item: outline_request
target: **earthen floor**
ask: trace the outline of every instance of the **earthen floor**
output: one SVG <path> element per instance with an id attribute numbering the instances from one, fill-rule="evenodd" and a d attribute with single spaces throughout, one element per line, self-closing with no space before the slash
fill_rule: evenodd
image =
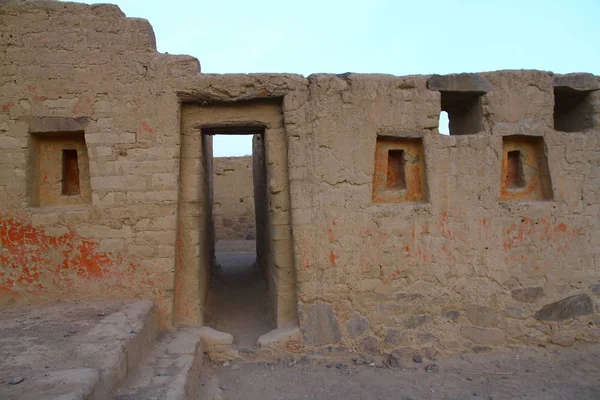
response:
<path id="1" fill-rule="evenodd" d="M 256 259 L 255 252 L 217 252 L 216 256 L 219 267 L 214 271 L 213 282 L 207 303 L 206 319 L 205 324 L 216 330 L 232 334 L 234 338 L 234 345 L 239 348 L 249 348 L 256 347 L 258 337 L 270 331 L 275 328 L 272 313 L 269 302 L 269 296 L 267 284 L 261 273 L 260 268 L 254 264 Z"/>
<path id="2" fill-rule="evenodd" d="M 420 364 L 408 358 L 397 360 L 398 365 L 391 367 L 378 367 L 367 364 L 356 365 L 352 360 L 281 359 L 271 363 L 234 363 L 218 364 L 205 362 L 201 375 L 201 396 L 203 400 L 328 399 L 361 400 L 370 399 L 427 400 L 443 399 L 506 400 L 520 399 L 553 400 L 600 400 L 600 344 L 580 344 L 570 348 L 554 346 L 545 348 L 523 347 L 476 354 L 466 353 L 462 355 L 440 356 L 433 360 L 423 356 Z"/>

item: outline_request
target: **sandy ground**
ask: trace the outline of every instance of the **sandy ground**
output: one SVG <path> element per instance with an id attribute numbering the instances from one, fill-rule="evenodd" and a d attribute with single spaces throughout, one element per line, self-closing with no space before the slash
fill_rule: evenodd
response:
<path id="1" fill-rule="evenodd" d="M 253 252 L 217 252 L 216 255 L 219 266 L 216 270 L 213 279 L 213 284 L 208 297 L 206 315 L 206 325 L 214 329 L 232 334 L 236 348 L 249 348 L 256 347 L 258 337 L 274 329 L 275 325 L 270 305 L 267 283 L 263 278 L 259 267 L 254 264 L 256 256 Z"/>
<path id="2" fill-rule="evenodd" d="M 281 360 L 275 363 L 226 364 L 226 366 L 205 362 L 202 385 L 204 390 L 203 399 L 246 399 L 341 399 L 345 400 L 372 399 L 484 399 L 488 400 L 513 399 L 600 399 L 600 345 L 580 345 L 573 348 L 522 348 L 498 352 L 441 357 L 434 360 L 423 358 L 422 363 L 416 363 L 412 359 L 400 360 L 400 366 L 379 368 L 367 365 L 356 365 L 352 360 L 333 362 L 303 359 L 295 360 Z M 433 364 L 440 368 L 435 372 L 427 372 L 426 367 Z"/>

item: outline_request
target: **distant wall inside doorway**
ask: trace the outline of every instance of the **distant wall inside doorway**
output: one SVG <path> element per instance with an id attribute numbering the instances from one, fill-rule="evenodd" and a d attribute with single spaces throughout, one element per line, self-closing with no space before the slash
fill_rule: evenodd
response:
<path id="1" fill-rule="evenodd" d="M 214 212 L 215 234 L 217 241 L 230 240 L 256 240 L 255 210 L 253 189 L 252 162 L 252 156 L 242 157 L 214 157 Z"/>

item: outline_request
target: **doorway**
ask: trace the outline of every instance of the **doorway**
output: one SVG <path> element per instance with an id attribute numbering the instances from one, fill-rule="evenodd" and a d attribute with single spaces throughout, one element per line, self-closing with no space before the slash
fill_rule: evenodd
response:
<path id="1" fill-rule="evenodd" d="M 259 336 L 276 328 L 272 306 L 269 297 L 265 263 L 265 257 L 257 258 L 257 225 L 261 230 L 268 226 L 264 222 L 257 224 L 256 214 L 263 217 L 267 208 L 265 202 L 267 196 L 264 181 L 265 168 L 262 144 L 263 133 L 239 135 L 232 133 L 214 135 L 212 139 L 213 149 L 212 175 L 213 213 L 215 248 L 215 261 L 206 306 L 204 324 L 214 329 L 232 334 L 239 347 L 253 347 Z M 224 154 L 236 153 L 233 147 L 246 144 L 248 151 L 251 155 L 227 157 L 218 157 Z M 227 141 L 227 149 L 218 146 Z M 208 129 L 205 134 L 212 134 Z M 246 140 L 250 139 L 249 147 Z"/>
<path id="2" fill-rule="evenodd" d="M 196 104 L 183 104 L 181 118 L 180 194 L 179 198 L 177 262 L 175 272 L 174 319 L 176 324 L 201 324 L 233 334 L 237 346 L 255 345 L 257 338 L 273 329 L 298 326 L 295 274 L 292 238 L 287 158 L 287 144 L 279 98 L 238 103 Z M 237 184 L 252 188 L 252 199 L 247 194 L 240 197 L 235 183 L 216 183 L 221 161 L 213 156 L 213 141 L 220 135 L 252 135 L 251 171 L 246 171 L 246 182 Z M 238 212 L 237 219 L 225 218 L 225 208 Z M 254 215 L 250 216 L 247 212 L 250 201 L 254 201 Z M 255 235 L 251 233 L 249 217 L 254 219 Z"/>

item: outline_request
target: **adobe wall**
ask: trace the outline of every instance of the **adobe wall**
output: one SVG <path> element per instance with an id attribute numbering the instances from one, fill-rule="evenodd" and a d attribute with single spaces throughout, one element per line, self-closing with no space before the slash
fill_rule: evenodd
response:
<path id="1" fill-rule="evenodd" d="M 367 352 L 434 348 L 479 350 L 509 343 L 569 343 L 576 339 L 598 341 L 598 233 L 599 148 L 598 123 L 599 91 L 590 92 L 595 128 L 579 132 L 560 132 L 553 129 L 554 75 L 536 71 L 500 71 L 472 76 L 463 83 L 459 77 L 405 77 L 354 75 L 340 76 L 324 75 L 309 77 L 311 127 L 306 133 L 305 151 L 295 148 L 292 157 L 302 154 L 307 159 L 305 173 L 292 177 L 294 221 L 301 320 L 307 343 L 322 344 L 341 340 Z M 441 105 L 440 92 L 431 86 L 457 92 L 486 93 L 480 97 L 483 118 L 480 132 L 469 135 L 443 136 L 436 132 Z M 374 190 L 381 173 L 377 138 L 399 142 L 407 157 L 406 184 L 405 196 L 416 186 L 421 195 L 413 197 L 390 197 L 383 191 L 384 202 Z M 525 176 L 527 187 L 507 189 L 505 179 L 506 154 L 520 143 L 513 135 L 527 135 L 540 140 L 539 155 L 529 154 L 536 161 L 524 160 L 524 174 L 535 172 L 536 177 Z M 576 295 L 569 316 L 545 315 L 544 305 Z M 402 141 L 418 144 L 419 154 Z M 543 190 L 542 183 L 552 187 L 552 195 Z M 598 77 L 591 78 L 591 87 L 598 87 Z M 544 171 L 544 154 L 547 158 L 549 176 Z M 581 313 L 587 314 L 574 320 L 569 317 Z"/>
<path id="2" fill-rule="evenodd" d="M 576 341 L 600 341 L 600 217 L 600 85 L 598 77 L 586 74 L 558 75 L 541 71 L 506 71 L 441 77 L 346 74 L 301 76 L 284 74 L 218 75 L 200 74 L 197 59 L 156 53 L 151 26 L 144 20 L 125 18 L 116 6 L 67 3 L 7 1 L 0 6 L 0 144 L 0 238 L 2 242 L 0 288 L 2 304 L 44 302 L 73 298 L 149 298 L 158 302 L 162 326 L 200 320 L 207 279 L 197 264 L 186 262 L 185 253 L 209 263 L 211 234 L 203 223 L 179 230 L 177 223 L 197 218 L 208 197 L 198 180 L 209 169 L 199 152 L 181 169 L 189 147 L 182 145 L 181 107 L 212 105 L 249 106 L 252 100 L 269 98 L 280 102 L 286 175 L 290 179 L 265 182 L 270 195 L 289 192 L 288 200 L 273 206 L 269 240 L 275 241 L 291 218 L 293 243 L 285 236 L 277 245 L 293 253 L 293 262 L 274 260 L 272 265 L 285 273 L 286 299 L 294 300 L 305 348 L 322 347 L 327 351 L 354 349 L 364 352 L 389 352 L 481 350 L 511 344 L 570 344 Z M 32 142 L 57 132 L 84 136 L 89 162 L 89 203 L 40 206 L 32 200 L 41 162 Z M 439 135 L 437 128 L 441 108 L 451 113 L 453 136 Z M 47 197 L 60 192 L 60 184 L 51 185 Z M 83 165 L 78 172 L 86 180 Z"/>
<path id="3" fill-rule="evenodd" d="M 44 302 L 72 298 L 117 298 L 148 297 L 157 301 L 163 325 L 170 320 L 173 306 L 173 273 L 176 245 L 179 161 L 179 105 L 172 84 L 183 75 L 195 76 L 199 71 L 199 61 L 189 56 L 170 56 L 157 53 L 152 28 L 146 20 L 127 18 L 116 6 L 50 2 L 7 2 L 0 4 L 0 145 L 3 155 L 0 159 L 0 229 L 2 240 L 2 275 L 0 283 L 3 304 Z M 41 157 L 33 151 L 35 138 L 53 138 L 58 131 L 69 136 L 83 135 L 86 151 L 78 160 L 89 159 L 89 176 L 81 164 L 82 191 L 89 183 L 90 195 L 79 205 L 71 205 L 68 197 L 63 196 L 51 206 L 38 207 L 30 194 L 35 191 L 36 162 Z M 47 197 L 57 196 L 60 190 L 53 183 Z M 61 179 L 59 175 L 49 173 L 46 179 L 55 182 Z"/>
<path id="4" fill-rule="evenodd" d="M 214 164 L 214 203 L 215 233 L 217 241 L 230 240 L 256 240 L 256 228 L 254 210 L 253 174 L 252 163 L 252 155 L 242 157 L 214 157 Z"/>

